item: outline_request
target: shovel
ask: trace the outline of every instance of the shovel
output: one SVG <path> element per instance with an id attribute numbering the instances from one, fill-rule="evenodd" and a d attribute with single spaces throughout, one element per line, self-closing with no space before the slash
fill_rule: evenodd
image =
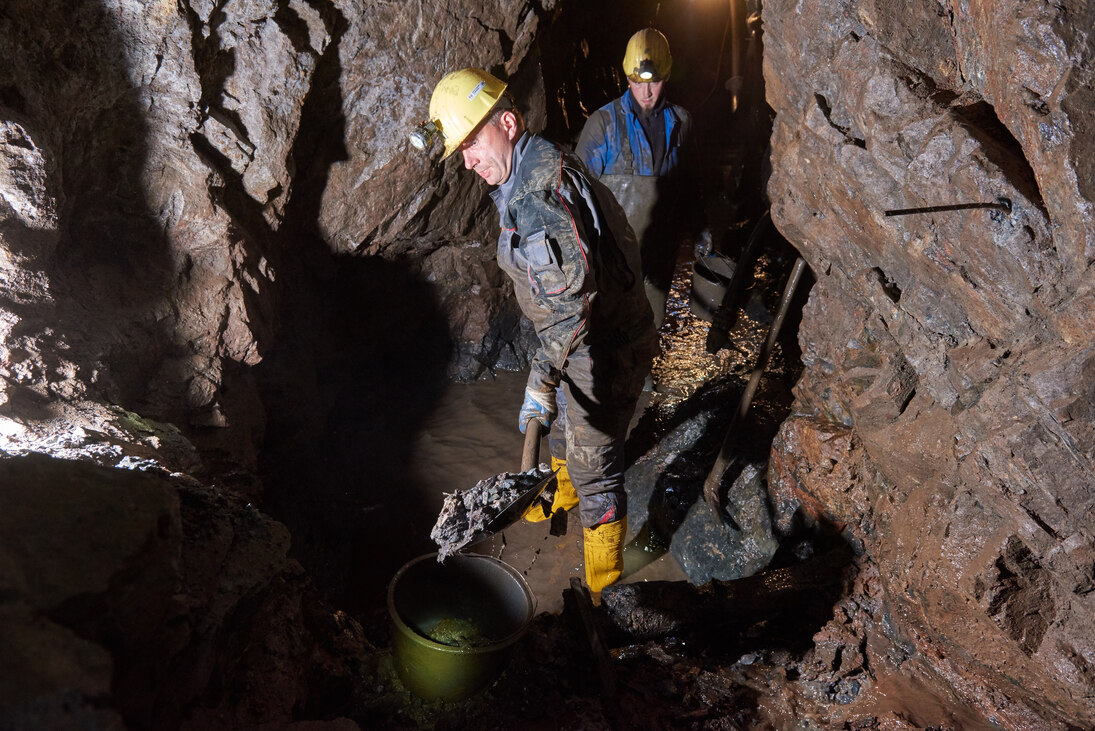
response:
<path id="1" fill-rule="evenodd" d="M 476 531 L 469 543 L 474 543 L 489 538 L 516 523 L 541 495 L 545 489 L 555 478 L 556 471 L 552 471 L 548 476 L 520 494 L 509 503 L 480 530 Z M 543 426 L 538 420 L 532 419 L 527 426 L 521 464 L 521 473 L 537 467 L 539 462 L 539 452 Z"/>

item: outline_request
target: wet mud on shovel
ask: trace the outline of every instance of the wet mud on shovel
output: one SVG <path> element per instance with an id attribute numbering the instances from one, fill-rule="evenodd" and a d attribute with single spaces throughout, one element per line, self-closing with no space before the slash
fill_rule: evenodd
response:
<path id="1" fill-rule="evenodd" d="M 520 473 L 504 473 L 481 481 L 470 490 L 459 490 L 448 496 L 430 536 L 440 547 L 438 560 L 442 561 L 465 546 L 477 543 L 496 535 L 520 520 L 528 509 L 542 496 L 555 477 L 555 471 L 539 470 L 539 451 L 543 428 L 539 421 L 532 420 L 527 427 Z"/>
<path id="2" fill-rule="evenodd" d="M 516 523 L 542 494 L 555 477 L 554 470 L 543 479 L 517 496 L 496 515 L 482 530 L 475 533 L 472 539 L 472 543 L 487 539 Z M 538 420 L 534 419 L 529 422 L 526 432 L 520 472 L 525 473 L 538 467 L 539 463 L 539 452 L 543 426 Z"/>

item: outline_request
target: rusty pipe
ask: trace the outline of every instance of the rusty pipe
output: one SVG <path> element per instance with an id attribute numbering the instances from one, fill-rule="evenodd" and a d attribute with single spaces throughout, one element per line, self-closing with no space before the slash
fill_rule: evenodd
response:
<path id="1" fill-rule="evenodd" d="M 805 260 L 799 257 L 795 262 L 784 289 L 776 316 L 769 328 L 768 336 L 759 354 L 748 383 L 742 395 L 713 466 L 704 483 L 704 496 L 707 503 L 720 519 L 723 519 L 722 500 L 722 482 L 727 471 L 737 459 L 731 456 L 734 441 L 748 411 L 790 306 L 794 294 L 806 265 Z"/>

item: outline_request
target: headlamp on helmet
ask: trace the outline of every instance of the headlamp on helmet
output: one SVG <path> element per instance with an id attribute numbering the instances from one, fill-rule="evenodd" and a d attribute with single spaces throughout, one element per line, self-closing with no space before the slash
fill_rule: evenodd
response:
<path id="1" fill-rule="evenodd" d="M 411 144 L 419 150 L 428 151 L 434 139 L 440 139 L 444 148 L 442 159 L 446 159 L 455 152 L 468 136 L 472 134 L 495 108 L 509 108 L 508 98 L 503 96 L 507 87 L 506 83 L 483 70 L 475 68 L 465 68 L 445 75 L 435 87 L 431 97 L 428 121 L 418 124 L 409 134 Z"/>
<path id="2" fill-rule="evenodd" d="M 412 145 L 417 149 L 421 151 L 427 151 L 431 145 L 434 139 L 440 136 L 440 131 L 434 121 L 427 121 L 419 123 L 409 134 L 409 139 Z"/>
<path id="3" fill-rule="evenodd" d="M 654 28 L 645 28 L 632 35 L 627 44 L 622 65 L 625 74 L 631 82 L 654 82 L 666 80 L 669 76 L 672 64 L 672 58 L 667 40 L 664 35 Z"/>

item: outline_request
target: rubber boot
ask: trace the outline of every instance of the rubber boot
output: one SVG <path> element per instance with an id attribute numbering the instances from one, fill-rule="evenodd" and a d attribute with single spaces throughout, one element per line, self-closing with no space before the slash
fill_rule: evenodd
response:
<path id="1" fill-rule="evenodd" d="M 583 542 L 586 582 L 595 600 L 599 600 L 601 590 L 619 579 L 623 569 L 623 551 L 627 522 L 626 517 L 620 520 L 602 524 L 593 528 L 583 528 L 584 538 Z"/>
<path id="2" fill-rule="evenodd" d="M 537 500 L 526 510 L 523 516 L 529 522 L 541 522 L 548 519 L 551 515 L 560 510 L 570 510 L 577 506 L 579 501 L 574 487 L 570 479 L 566 466 L 566 461 L 558 459 L 553 456 L 551 460 L 551 466 L 553 470 L 558 470 L 556 474 L 556 485 L 552 499 L 551 512 L 545 516 L 541 501 Z"/>

